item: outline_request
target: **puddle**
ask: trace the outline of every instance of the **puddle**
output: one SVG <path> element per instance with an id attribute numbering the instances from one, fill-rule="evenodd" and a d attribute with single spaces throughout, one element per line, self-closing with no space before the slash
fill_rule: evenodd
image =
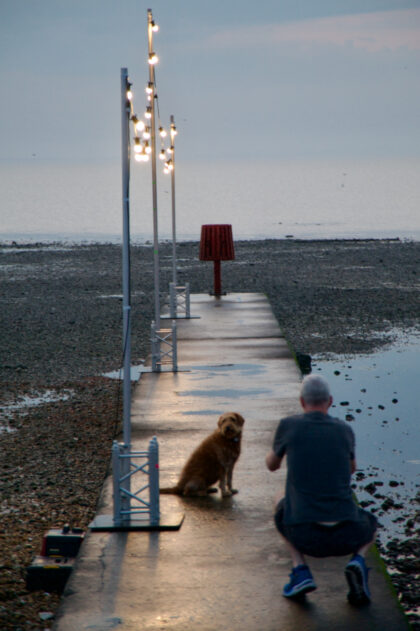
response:
<path id="1" fill-rule="evenodd" d="M 205 371 L 209 375 L 222 374 L 228 374 L 235 370 L 241 374 L 239 375 L 248 376 L 259 375 L 267 370 L 264 365 L 258 364 L 230 364 L 206 365 L 194 365 L 189 368 L 193 371 Z"/>
<path id="2" fill-rule="evenodd" d="M 418 383 L 419 376 L 420 335 L 416 333 L 401 333 L 394 344 L 388 348 L 368 355 L 318 357 L 313 357 L 313 373 L 320 372 L 330 384 L 334 401 L 331 413 L 349 422 L 356 435 L 356 456 L 359 474 L 356 478 L 358 499 L 370 503 L 369 509 L 375 508 L 381 522 L 389 533 L 398 533 L 398 519 L 402 524 L 401 513 L 414 512 L 414 506 L 409 504 L 420 490 L 420 471 L 419 448 L 420 440 Z M 390 497 L 396 506 L 382 507 L 386 497 Z"/>
<path id="3" fill-rule="evenodd" d="M 271 390 L 267 389 L 223 389 L 213 390 L 209 388 L 204 390 L 194 390 L 178 392 L 176 394 L 179 396 L 184 396 L 199 397 L 203 396 L 212 397 L 221 397 L 231 399 L 238 399 L 242 397 L 249 396 L 253 396 L 266 395 L 271 393 Z"/>
<path id="4" fill-rule="evenodd" d="M 216 410 L 206 409 L 208 410 L 190 411 L 183 411 L 182 414 L 183 416 L 194 415 L 200 416 L 203 415 L 216 415 L 220 416 L 222 414 L 222 410 Z"/>
<path id="5" fill-rule="evenodd" d="M 4 405 L 0 413 L 0 432 L 12 432 L 17 430 L 9 425 L 9 420 L 13 417 L 15 413 L 19 411 L 21 416 L 27 414 L 27 409 L 30 408 L 55 402 L 68 400 L 75 392 L 71 390 L 58 391 L 54 390 L 47 390 L 41 394 L 38 392 L 31 395 L 25 395 L 18 398 L 16 402 Z"/>
<path id="6" fill-rule="evenodd" d="M 130 371 L 130 377 L 131 381 L 138 381 L 141 375 L 144 370 L 144 364 L 139 365 L 131 366 Z M 122 367 L 121 369 L 105 373 L 104 372 L 102 376 L 112 379 L 124 380 L 124 370 Z"/>

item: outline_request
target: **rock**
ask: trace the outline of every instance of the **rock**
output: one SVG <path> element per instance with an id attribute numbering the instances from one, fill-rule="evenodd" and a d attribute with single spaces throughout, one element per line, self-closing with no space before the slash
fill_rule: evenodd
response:
<path id="1" fill-rule="evenodd" d="M 39 618 L 43 621 L 50 620 L 54 618 L 54 613 L 50 612 L 40 612 L 39 614 Z"/>
<path id="2" fill-rule="evenodd" d="M 299 352 L 296 352 L 296 359 L 297 361 L 302 374 L 307 374 L 311 373 L 312 368 L 311 365 L 311 356 L 307 354 Z"/>

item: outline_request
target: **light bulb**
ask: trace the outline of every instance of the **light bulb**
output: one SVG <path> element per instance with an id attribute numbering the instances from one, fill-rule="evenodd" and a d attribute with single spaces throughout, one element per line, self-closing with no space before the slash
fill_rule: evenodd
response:
<path id="1" fill-rule="evenodd" d="M 159 27 L 153 20 L 151 23 L 152 31 L 155 32 L 159 31 Z"/>
<path id="2" fill-rule="evenodd" d="M 151 65 L 155 65 L 158 61 L 158 56 L 156 55 L 157 54 L 153 52 L 149 54 L 148 63 Z"/>
<path id="3" fill-rule="evenodd" d="M 142 154 L 138 153 L 136 153 L 134 157 L 137 162 L 141 162 L 143 158 L 142 159 Z"/>
<path id="4" fill-rule="evenodd" d="M 160 128 L 159 126 L 159 133 L 162 138 L 165 138 L 167 135 L 167 133 L 165 129 L 161 126 Z"/>
<path id="5" fill-rule="evenodd" d="M 164 149 L 163 148 L 160 152 L 159 157 L 159 159 L 163 161 L 164 160 L 166 159 L 166 154 Z"/>
<path id="6" fill-rule="evenodd" d="M 150 127 L 145 127 L 145 129 L 143 133 L 143 139 L 148 140 L 151 138 Z"/>
<path id="7" fill-rule="evenodd" d="M 146 93 L 150 95 L 151 94 L 153 93 L 153 83 L 151 82 L 149 82 L 147 87 L 145 89 Z"/>
<path id="8" fill-rule="evenodd" d="M 141 144 L 140 139 L 137 137 L 135 137 L 134 140 L 134 149 L 135 153 L 141 153 L 143 148 Z"/>
<path id="9" fill-rule="evenodd" d="M 169 170 L 167 166 L 165 166 L 163 170 L 164 174 L 169 174 Z"/>
<path id="10" fill-rule="evenodd" d="M 172 154 L 174 151 L 174 150 L 173 146 L 169 146 L 171 147 L 168 147 L 166 151 L 167 151 L 168 154 Z"/>
<path id="11" fill-rule="evenodd" d="M 139 132 L 141 132 L 145 129 L 145 125 L 143 121 L 138 119 L 137 116 L 133 115 L 131 119 L 134 125 L 135 130 Z"/>
<path id="12" fill-rule="evenodd" d="M 127 99 L 130 101 L 132 100 L 133 96 L 133 94 L 130 88 L 128 88 L 126 94 Z"/>
<path id="13" fill-rule="evenodd" d="M 149 145 L 147 141 L 146 140 L 145 146 L 145 150 L 146 154 L 150 154 L 152 150 L 152 149 Z"/>
<path id="14" fill-rule="evenodd" d="M 151 106 L 146 107 L 145 118 L 150 119 L 152 116 L 152 110 Z"/>

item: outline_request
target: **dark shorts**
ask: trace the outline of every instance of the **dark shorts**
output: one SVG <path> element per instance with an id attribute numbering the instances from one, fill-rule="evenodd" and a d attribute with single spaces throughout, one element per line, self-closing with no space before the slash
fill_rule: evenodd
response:
<path id="1" fill-rule="evenodd" d="M 284 510 L 283 505 L 284 500 L 281 500 L 277 506 L 274 518 L 276 526 L 280 533 L 300 552 L 314 557 L 343 556 L 355 553 L 363 546 L 372 541 L 377 527 L 377 521 L 374 515 L 360 508 L 358 520 L 352 521 L 344 521 L 334 526 L 321 525 L 315 522 L 290 525 L 284 524 L 283 517 Z"/>

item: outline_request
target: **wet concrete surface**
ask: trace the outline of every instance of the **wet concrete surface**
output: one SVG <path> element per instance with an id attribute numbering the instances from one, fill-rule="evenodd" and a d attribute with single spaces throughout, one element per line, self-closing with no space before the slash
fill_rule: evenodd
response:
<path id="1" fill-rule="evenodd" d="M 319 588 L 302 603 L 289 602 L 280 594 L 290 571 L 290 559 L 273 525 L 273 496 L 284 486 L 286 471 L 268 473 L 264 463 L 279 417 L 299 411 L 298 400 L 300 374 L 265 297 L 259 294 L 231 294 L 220 299 L 201 294 L 192 295 L 192 311 L 199 319 L 178 321 L 178 353 L 180 373 L 145 373 L 136 388 L 132 408 L 132 447 L 144 449 L 151 437 L 156 435 L 159 442 L 161 487 L 174 484 L 186 459 L 199 442 L 215 428 L 219 415 L 230 410 L 240 412 L 245 419 L 241 456 L 235 468 L 233 482 L 239 493 L 230 498 L 221 498 L 220 493 L 204 498 L 161 497 L 161 513 L 182 512 L 185 516 L 180 530 L 168 532 L 89 533 L 80 552 L 75 571 L 68 584 L 54 629 L 60 631 L 120 629 L 126 631 L 169 629 L 176 631 L 307 631 L 330 629 L 336 631 L 400 631 L 408 626 L 375 554 L 370 554 L 372 605 L 363 609 L 353 609 L 346 601 L 347 587 L 343 571 L 347 558 L 309 561 Z M 99 514 L 112 514 L 111 478 L 105 484 Z"/>

